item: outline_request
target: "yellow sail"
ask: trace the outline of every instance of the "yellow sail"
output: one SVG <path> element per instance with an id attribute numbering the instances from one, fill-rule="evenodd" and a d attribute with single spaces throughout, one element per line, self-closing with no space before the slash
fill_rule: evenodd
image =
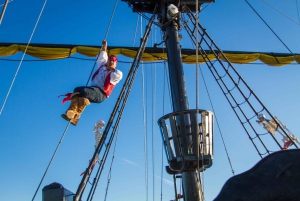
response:
<path id="1" fill-rule="evenodd" d="M 26 54 L 30 55 L 37 58 L 45 60 L 51 60 L 67 58 L 77 53 L 83 55 L 90 57 L 95 57 L 99 53 L 101 46 L 91 46 L 60 45 L 40 44 L 32 44 L 26 48 L 26 44 L 9 44 L 0 44 L 0 57 L 5 57 L 13 55 L 26 50 Z M 226 58 L 225 59 L 219 52 L 218 56 L 220 59 L 225 61 L 227 57 L 227 59 L 232 63 L 242 64 L 260 61 L 267 65 L 272 66 L 282 66 L 296 62 L 300 65 L 300 55 L 298 54 L 269 53 L 249 52 L 236 52 L 222 51 Z M 147 62 L 158 61 L 166 59 L 167 57 L 166 49 L 160 48 L 146 48 L 142 56 L 141 60 Z M 127 47 L 108 47 L 108 55 L 122 55 L 126 57 L 134 58 L 138 49 L 139 48 Z M 181 49 L 182 58 L 182 62 L 188 64 L 196 64 L 196 57 L 195 50 L 187 49 Z M 202 55 L 200 53 L 198 56 L 198 62 L 201 63 L 205 62 Z M 215 55 L 207 53 L 207 57 L 211 60 L 215 60 Z"/>

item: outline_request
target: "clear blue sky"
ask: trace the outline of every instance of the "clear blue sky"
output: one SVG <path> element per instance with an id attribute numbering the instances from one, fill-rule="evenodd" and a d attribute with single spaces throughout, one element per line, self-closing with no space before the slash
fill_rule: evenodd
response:
<path id="1" fill-rule="evenodd" d="M 0 117 L 0 200 L 31 200 L 63 132 L 68 123 L 59 116 L 67 109 L 67 104 L 62 105 L 58 95 L 72 91 L 75 86 L 85 85 L 94 62 L 70 59 L 53 61 L 23 62 L 18 73 L 4 109 Z M 163 105 L 163 65 L 147 64 L 140 68 L 121 121 L 107 200 L 160 200 L 162 162 L 161 136 L 156 122 L 158 118 L 171 111 L 167 93 Z M 63 1 L 54 0 L 48 1 L 30 43 L 100 45 L 105 35 L 114 5 L 114 1 Z M 286 49 L 248 6 L 245 1 L 239 0 L 223 1 L 217 0 L 200 14 L 200 21 L 219 47 L 224 50 L 241 51 L 279 52 L 288 53 Z M 115 88 L 111 97 L 101 104 L 93 104 L 86 108 L 77 126 L 70 127 L 47 174 L 35 199 L 42 200 L 42 188 L 53 182 L 61 183 L 65 188 L 75 192 L 81 180 L 80 174 L 86 167 L 94 152 L 93 124 L 101 119 L 107 122 L 125 78 Z M 300 137 L 299 126 L 300 98 L 299 94 L 300 78 L 300 65 L 290 65 L 282 67 L 273 67 L 255 64 L 235 65 L 238 71 L 264 103 L 274 116 L 278 117 L 296 136 Z M 235 173 L 239 174 L 253 167 L 260 160 L 258 155 L 208 70 L 203 66 L 205 77 Z M 0 42 L 17 43 L 27 43 L 32 32 L 44 2 L 29 0 L 13 0 L 8 6 L 0 28 Z M 296 5 L 297 1 L 267 0 L 273 5 L 298 23 L 292 21 L 260 0 L 248 0 L 252 4 L 291 50 L 295 53 L 300 53 L 300 35 L 299 16 Z M 144 31 L 147 21 L 143 19 L 138 25 L 136 41 L 134 37 L 138 15 L 132 12 L 124 2 L 119 2 L 107 38 L 108 46 L 138 46 L 141 35 Z M 232 175 L 219 132 L 215 126 L 214 162 L 212 167 L 204 172 L 203 176 L 205 197 L 209 201 L 216 197 L 223 185 Z M 0 58 L 0 104 L 2 105 L 20 62 L 6 61 L 2 59 L 21 60 L 22 52 L 10 57 Z M 185 75 L 190 108 L 195 108 L 195 65 L 184 65 Z M 172 177 L 165 172 L 163 167 L 163 200 L 168 201 L 174 198 Z M 111 159 L 110 155 L 98 186 L 95 199 L 104 199 L 109 167 Z M 147 130 L 148 164 L 148 196 L 146 196 L 145 172 L 144 137 L 144 126 Z M 200 78 L 200 109 L 212 110 Z M 152 48 L 154 43 L 161 41 L 161 31 L 155 27 L 147 44 Z M 118 67 L 126 76 L 130 65 L 121 62 L 131 60 L 120 56 Z M 191 43 L 184 31 L 180 31 L 185 38 L 181 41 L 182 48 L 193 48 Z M 143 102 L 146 106 L 147 125 L 143 121 Z M 168 165 L 164 156 L 163 166 Z M 25 59 L 35 59 L 26 55 Z M 145 88 L 141 88 L 143 79 Z M 0 0 L 0 5 L 6 1 Z M 146 95 L 143 99 L 143 89 Z M 79 57 L 83 55 L 73 55 Z"/>

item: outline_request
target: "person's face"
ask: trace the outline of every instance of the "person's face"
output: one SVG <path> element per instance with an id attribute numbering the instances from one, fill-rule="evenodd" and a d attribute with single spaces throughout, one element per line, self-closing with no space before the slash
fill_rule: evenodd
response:
<path id="1" fill-rule="evenodd" d="M 115 69 L 117 65 L 117 63 L 116 59 L 112 57 L 113 58 L 108 58 L 107 65 L 110 69 Z"/>

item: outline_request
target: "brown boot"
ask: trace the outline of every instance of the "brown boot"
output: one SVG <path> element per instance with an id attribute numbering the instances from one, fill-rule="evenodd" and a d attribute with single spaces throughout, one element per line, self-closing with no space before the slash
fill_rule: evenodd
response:
<path id="1" fill-rule="evenodd" d="M 66 120 L 69 121 L 74 118 L 77 114 L 78 104 L 79 97 L 79 93 L 78 92 L 71 94 L 71 98 L 70 102 L 71 101 L 70 105 L 68 109 L 65 113 L 65 114 L 60 115 Z"/>
<path id="2" fill-rule="evenodd" d="M 76 126 L 78 122 L 80 117 L 86 106 L 90 105 L 90 101 L 86 98 L 80 97 L 79 98 L 78 102 L 77 115 L 69 121 L 74 125 L 75 126 Z"/>

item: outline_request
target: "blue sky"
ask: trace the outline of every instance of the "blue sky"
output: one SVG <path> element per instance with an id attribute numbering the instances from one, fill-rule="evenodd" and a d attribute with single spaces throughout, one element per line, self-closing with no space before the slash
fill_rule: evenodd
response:
<path id="1" fill-rule="evenodd" d="M 31 200 L 63 132 L 68 123 L 59 116 L 67 109 L 67 104 L 63 105 L 57 97 L 73 90 L 74 86 L 85 85 L 95 61 L 68 59 L 52 61 L 41 61 L 29 62 L 25 59 L 35 59 L 26 55 L 18 73 L 0 118 L 0 200 Z M 140 67 L 121 121 L 107 200 L 160 200 L 162 161 L 161 137 L 157 123 L 158 118 L 171 111 L 168 93 L 163 94 L 164 73 L 162 64 L 146 64 Z M 47 3 L 30 43 L 100 45 L 105 36 L 115 1 L 90 1 L 84 2 L 51 0 Z M 245 2 L 240 0 L 217 1 L 200 13 L 200 21 L 214 41 L 222 50 L 272 52 L 290 53 L 256 15 Z M 117 86 L 109 99 L 100 104 L 93 104 L 86 108 L 77 126 L 70 127 L 47 174 L 35 199 L 42 200 L 42 188 L 53 182 L 61 183 L 65 188 L 75 192 L 81 180 L 80 174 L 86 167 L 94 152 L 93 124 L 100 119 L 107 121 L 124 82 L 125 78 Z M 298 87 L 300 83 L 299 78 L 300 72 L 299 65 L 290 65 L 282 67 L 274 67 L 258 64 L 233 65 L 275 117 L 276 116 L 299 138 L 299 123 L 300 100 Z M 260 160 L 258 155 L 208 70 L 203 66 L 203 70 L 221 129 L 235 173 L 239 174 L 253 167 Z M 248 0 L 293 53 L 300 53 L 300 35 L 299 16 L 296 5 L 297 0 L 285 2 L 277 0 L 268 0 L 268 2 L 297 22 L 292 21 L 260 0 Z M 13 0 L 8 6 L 0 28 L 0 42 L 9 43 L 27 43 L 45 1 L 21 0 Z M 107 38 L 108 46 L 137 46 L 147 23 L 145 19 L 141 21 L 136 13 L 132 12 L 125 3 L 119 1 Z M 204 189 L 206 200 L 211 200 L 216 197 L 223 185 L 232 175 L 219 132 L 215 126 L 213 166 L 203 173 Z M 18 60 L 22 59 L 22 52 L 9 57 L 0 58 L 0 105 L 4 100 L 19 65 L 19 61 L 7 61 L 2 59 Z M 195 108 L 195 65 L 184 65 L 185 75 L 190 108 Z M 111 159 L 110 153 L 94 199 L 104 199 L 108 172 Z M 170 200 L 174 197 L 172 179 L 163 169 L 163 200 Z M 199 82 L 200 86 L 199 105 L 201 109 L 211 110 L 201 77 Z M 148 163 L 148 184 L 145 184 L 144 130 L 147 130 Z M 161 41 L 161 31 L 154 26 L 147 46 Z M 118 68 L 126 75 L 130 65 L 124 62 L 131 60 L 120 56 Z M 184 48 L 193 48 L 191 41 L 182 29 L 183 39 L 180 45 Z M 136 41 L 134 41 L 137 19 L 138 24 Z M 147 123 L 142 120 L 145 112 Z M 163 166 L 168 165 L 164 156 Z M 146 186 L 148 186 L 148 195 L 146 195 Z M 0 5 L 6 1 L 0 0 Z M 83 55 L 73 55 L 79 57 Z"/>

